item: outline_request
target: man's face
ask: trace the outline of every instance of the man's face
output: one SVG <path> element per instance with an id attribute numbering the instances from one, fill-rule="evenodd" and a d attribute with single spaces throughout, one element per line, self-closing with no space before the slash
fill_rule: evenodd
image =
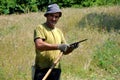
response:
<path id="1" fill-rule="evenodd" d="M 58 20 L 60 16 L 60 14 L 58 13 L 53 13 L 49 14 L 46 16 L 47 20 L 47 25 L 52 28 L 54 28 L 54 27 Z"/>

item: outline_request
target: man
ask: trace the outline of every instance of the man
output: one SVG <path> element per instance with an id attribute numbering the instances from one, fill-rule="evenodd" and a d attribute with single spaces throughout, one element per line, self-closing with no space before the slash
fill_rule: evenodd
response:
<path id="1" fill-rule="evenodd" d="M 35 68 L 35 73 L 34 80 L 42 80 L 42 79 L 48 70 L 52 65 L 53 63 L 59 55 L 61 51 L 62 52 L 64 53 L 62 54 L 67 54 L 71 52 L 72 52 L 73 49 L 70 49 L 70 46 L 67 44 L 66 43 L 65 39 L 62 32 L 57 28 L 55 26 L 57 22 L 62 15 L 62 13 L 58 5 L 56 4 L 53 4 L 49 5 L 45 14 L 44 15 L 46 18 L 46 22 L 42 24 L 37 26 L 34 32 L 34 39 L 36 51 Z M 60 80 L 60 76 L 61 72 L 60 63 L 57 63 L 55 67 L 52 71 L 50 75 L 48 76 L 47 80 Z"/>

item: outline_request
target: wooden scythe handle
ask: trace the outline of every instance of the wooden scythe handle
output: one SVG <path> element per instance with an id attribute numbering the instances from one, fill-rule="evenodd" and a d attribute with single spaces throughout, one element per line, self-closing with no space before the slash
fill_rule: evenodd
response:
<path id="1" fill-rule="evenodd" d="M 59 56 L 57 58 L 53 64 L 50 68 L 45 75 L 42 80 L 46 80 L 49 75 L 51 72 L 53 68 L 54 68 L 61 58 L 63 54 L 62 51 Z"/>

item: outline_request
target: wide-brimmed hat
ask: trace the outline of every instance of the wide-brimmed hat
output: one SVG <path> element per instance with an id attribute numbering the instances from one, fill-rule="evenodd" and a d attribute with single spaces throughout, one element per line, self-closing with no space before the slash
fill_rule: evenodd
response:
<path id="1" fill-rule="evenodd" d="M 62 15 L 62 13 L 58 5 L 56 4 L 51 4 L 49 5 L 48 5 L 46 13 L 43 15 L 46 16 L 46 15 L 51 13 L 55 13 L 59 12 L 60 14 L 60 18 Z"/>

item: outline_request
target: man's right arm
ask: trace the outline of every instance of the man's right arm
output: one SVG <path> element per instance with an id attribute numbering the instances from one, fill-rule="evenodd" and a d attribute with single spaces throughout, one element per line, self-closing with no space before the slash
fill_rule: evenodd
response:
<path id="1" fill-rule="evenodd" d="M 41 51 L 48 50 L 57 50 L 58 49 L 58 45 L 56 44 L 50 44 L 45 42 L 40 38 L 39 38 L 34 41 L 35 43 L 35 45 L 36 49 L 37 49 Z"/>
<path id="2" fill-rule="evenodd" d="M 64 52 L 68 51 L 67 50 L 70 46 L 67 44 L 50 44 L 43 41 L 43 40 L 39 38 L 35 40 L 35 45 L 36 49 L 41 50 L 39 51 L 52 50 L 59 50 L 64 53 Z"/>

